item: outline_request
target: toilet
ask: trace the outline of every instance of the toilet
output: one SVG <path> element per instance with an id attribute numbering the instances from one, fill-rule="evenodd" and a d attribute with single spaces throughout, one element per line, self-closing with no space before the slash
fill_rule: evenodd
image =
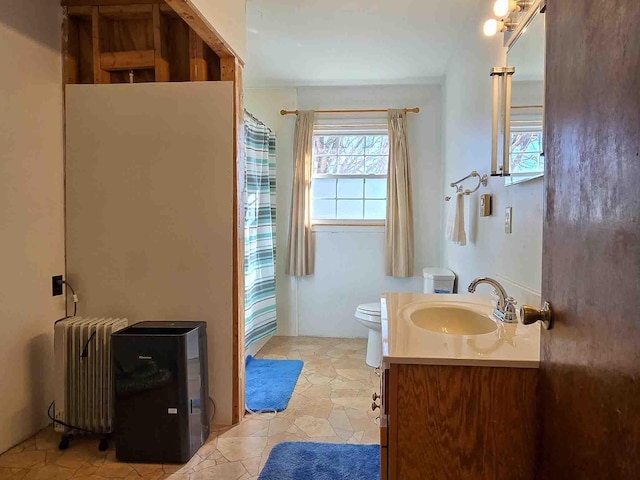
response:
<path id="1" fill-rule="evenodd" d="M 361 324 L 368 328 L 368 339 L 366 359 L 366 364 L 375 368 L 380 367 L 382 359 L 381 315 L 381 307 L 380 302 L 357 305 L 355 316 Z"/>
<path id="2" fill-rule="evenodd" d="M 355 314 L 356 319 L 364 326 L 368 328 L 368 339 L 366 359 L 366 365 L 377 368 L 381 366 L 382 358 L 381 314 L 381 306 L 379 302 L 358 305 Z M 447 269 L 430 267 L 423 269 L 423 293 L 449 294 L 453 292 L 455 278 L 455 274 L 451 271 Z"/>

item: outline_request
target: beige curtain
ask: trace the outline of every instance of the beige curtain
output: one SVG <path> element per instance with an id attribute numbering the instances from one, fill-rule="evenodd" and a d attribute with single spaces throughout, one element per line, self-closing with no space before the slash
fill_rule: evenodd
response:
<path id="1" fill-rule="evenodd" d="M 297 116 L 294 144 L 294 170 L 293 187 L 289 229 L 288 250 L 288 257 L 286 273 L 293 276 L 305 276 L 313 273 L 313 264 L 311 242 L 310 188 L 312 164 L 312 146 L 315 111 L 300 111 Z"/>
<path id="2" fill-rule="evenodd" d="M 412 193 L 408 146 L 406 112 L 402 110 L 389 110 L 388 114 L 389 152 L 389 164 L 387 194 L 387 204 L 385 234 L 385 275 L 396 277 L 413 277 L 414 263 L 414 239 Z"/>

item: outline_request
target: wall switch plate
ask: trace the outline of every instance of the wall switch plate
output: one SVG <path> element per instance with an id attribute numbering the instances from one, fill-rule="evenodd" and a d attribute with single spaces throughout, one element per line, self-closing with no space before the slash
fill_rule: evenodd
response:
<path id="1" fill-rule="evenodd" d="M 481 195 L 480 196 L 480 216 L 482 217 L 486 217 L 491 215 L 491 194 L 483 194 Z"/>
<path id="2" fill-rule="evenodd" d="M 507 207 L 505 211 L 505 233 L 510 234 L 512 233 L 512 207 Z"/>
<path id="3" fill-rule="evenodd" d="M 57 276 L 53 276 L 52 279 L 52 296 L 59 296 L 63 294 L 63 278 L 62 274 Z"/>

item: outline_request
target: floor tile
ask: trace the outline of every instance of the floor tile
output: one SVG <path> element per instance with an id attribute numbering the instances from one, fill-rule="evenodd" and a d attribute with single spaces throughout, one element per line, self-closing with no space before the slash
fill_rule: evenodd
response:
<path id="1" fill-rule="evenodd" d="M 379 392 L 380 378 L 374 370 L 365 364 L 366 340 L 300 337 L 273 337 L 256 357 L 263 358 L 302 359 L 305 363 L 288 407 L 284 412 L 247 415 L 239 425 L 231 426 L 212 425 L 210 437 L 189 462 L 183 465 L 131 464 L 117 462 L 113 446 L 106 452 L 97 451 L 97 440 L 80 437 L 72 439 L 70 449 L 63 451 L 58 450 L 60 435 L 49 427 L 28 440 L 0 455 L 0 480 L 210 480 L 256 480 L 274 446 L 284 441 L 305 441 L 339 443 L 378 443 L 380 431 L 375 419 L 380 413 L 371 411 L 371 394 Z"/>

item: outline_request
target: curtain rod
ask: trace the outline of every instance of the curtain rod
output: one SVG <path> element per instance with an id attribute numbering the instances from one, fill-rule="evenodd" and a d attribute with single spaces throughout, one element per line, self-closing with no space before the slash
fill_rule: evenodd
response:
<path id="1" fill-rule="evenodd" d="M 319 110 L 314 112 L 317 114 L 336 114 L 359 113 L 387 113 L 388 110 L 380 109 L 370 109 L 368 110 Z M 416 107 L 414 108 L 406 108 L 403 110 L 407 113 L 420 113 L 420 107 Z M 280 113 L 282 115 L 290 115 L 295 114 L 296 116 L 299 112 L 299 110 L 287 111 L 289 110 L 281 110 Z"/>

